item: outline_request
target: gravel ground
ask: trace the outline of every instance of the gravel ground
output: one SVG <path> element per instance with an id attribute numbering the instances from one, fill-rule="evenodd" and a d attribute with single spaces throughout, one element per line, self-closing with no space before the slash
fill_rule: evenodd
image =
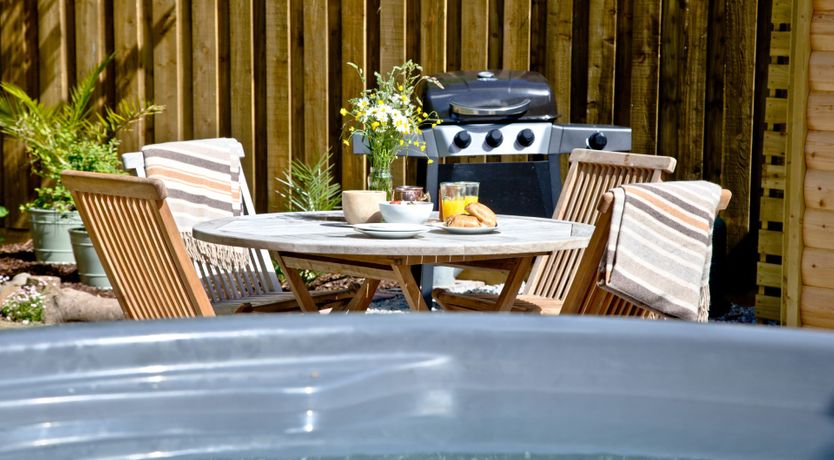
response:
<path id="1" fill-rule="evenodd" d="M 409 310 L 405 299 L 398 288 L 381 289 L 375 297 L 367 312 L 375 314 L 392 314 L 405 313 Z M 755 307 L 731 304 L 728 313 L 717 318 L 712 318 L 709 322 L 718 322 L 737 323 L 756 324 Z M 448 289 L 453 292 L 475 294 L 498 294 L 503 287 L 503 284 L 495 285 L 487 285 L 477 282 L 459 282 Z M 436 303 L 432 309 L 438 309 Z"/>

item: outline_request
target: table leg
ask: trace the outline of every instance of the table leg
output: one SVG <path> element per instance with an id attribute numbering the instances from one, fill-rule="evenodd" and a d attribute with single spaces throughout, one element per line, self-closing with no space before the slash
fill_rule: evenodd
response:
<path id="1" fill-rule="evenodd" d="M 377 279 L 365 278 L 363 283 L 349 304 L 345 308 L 346 311 L 354 312 L 361 311 L 366 311 L 373 298 L 376 290 L 381 281 Z"/>
<path id="2" fill-rule="evenodd" d="M 517 259 L 515 267 L 510 270 L 503 288 L 496 301 L 497 310 L 501 312 L 507 312 L 511 311 L 521 285 L 525 280 L 535 257 L 521 257 Z"/>
<path id="3" fill-rule="evenodd" d="M 423 298 L 420 288 L 413 276 L 410 267 L 406 265 L 391 264 L 391 267 L 395 278 L 402 288 L 403 294 L 412 311 L 421 311 L 425 312 L 430 310 L 426 302 Z"/>
<path id="4" fill-rule="evenodd" d="M 318 309 L 304 282 L 300 276 L 297 269 L 287 267 L 280 253 L 276 253 L 275 256 L 291 288 L 292 292 L 298 303 L 302 311 L 306 313 L 318 313 Z"/>

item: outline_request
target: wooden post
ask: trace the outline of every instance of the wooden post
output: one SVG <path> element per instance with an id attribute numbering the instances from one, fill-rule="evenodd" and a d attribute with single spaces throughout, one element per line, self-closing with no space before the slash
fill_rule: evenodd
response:
<path id="1" fill-rule="evenodd" d="M 784 320 L 788 326 L 802 326 L 802 319 L 800 314 L 801 296 L 803 282 L 801 271 L 804 248 L 803 233 L 803 223 L 805 200 L 803 191 L 805 176 L 805 168 L 804 152 L 806 137 L 806 113 L 808 101 L 808 71 L 811 49 L 809 39 L 813 9 L 811 2 L 807 0 L 794 0 L 792 22 L 788 121 L 788 133 L 786 159 L 787 168 L 785 198 L 785 224 L 783 232 L 783 271 L 782 308 Z"/>

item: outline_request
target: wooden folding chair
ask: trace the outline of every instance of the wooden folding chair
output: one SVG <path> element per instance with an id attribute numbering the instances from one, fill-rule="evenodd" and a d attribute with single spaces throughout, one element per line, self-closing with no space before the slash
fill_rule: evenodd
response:
<path id="1" fill-rule="evenodd" d="M 244 270 L 231 271 L 224 267 L 201 260 L 192 260 L 199 277 L 216 311 L 225 313 L 233 311 L 238 312 L 277 312 L 298 310 L 298 305 L 291 293 L 283 291 L 277 277 L 268 251 L 248 249 L 249 264 Z M 347 290 L 312 293 L 317 304 L 321 308 L 336 307 L 347 303 L 352 299 L 354 292 Z M 133 171 L 140 177 L 146 177 L 144 156 L 142 152 L 133 152 L 122 155 L 123 164 L 126 170 Z M 255 209 L 245 177 L 241 171 L 239 178 L 243 215 L 256 215 Z M 242 159 L 244 153 L 241 149 L 240 154 Z"/>
<path id="2" fill-rule="evenodd" d="M 596 207 L 601 197 L 610 189 L 624 184 L 660 181 L 664 175 L 674 172 L 676 160 L 670 157 L 583 149 L 574 149 L 569 158 L 570 168 L 553 216 L 556 220 L 566 220 L 589 224 L 596 222 L 598 215 Z M 558 314 L 575 277 L 584 249 L 557 251 L 547 256 L 539 257 L 532 268 L 523 292 L 516 300 L 513 310 L 546 314 Z M 452 293 L 443 289 L 435 289 L 432 294 L 436 301 L 447 310 L 468 310 L 472 302 L 466 302 L 469 296 Z"/>
<path id="3" fill-rule="evenodd" d="M 657 319 L 666 318 L 663 314 L 652 309 L 650 305 L 640 304 L 633 300 L 625 298 L 599 287 L 597 283 L 599 276 L 599 265 L 605 253 L 609 235 L 612 215 L 613 194 L 609 192 L 603 196 L 598 206 L 599 218 L 589 244 L 586 248 L 570 289 L 566 297 L 560 314 L 626 316 L 636 316 L 651 319 Z M 732 195 L 729 190 L 724 189 L 721 193 L 721 198 L 718 205 L 718 211 L 726 209 Z"/>
<path id="4" fill-rule="evenodd" d="M 168 191 L 160 180 L 88 172 L 64 171 L 61 179 L 69 190 L 126 317 L 133 319 L 177 318 L 216 315 L 188 256 L 165 199 Z"/>
<path id="5" fill-rule="evenodd" d="M 165 199 L 168 193 L 163 182 L 158 179 L 74 171 L 64 171 L 61 179 L 70 191 L 126 317 L 136 319 L 176 318 L 200 316 L 215 316 L 215 311 L 198 277 L 192 261 L 187 255 L 184 244 Z M 317 304 L 320 308 L 331 308 L 350 300 L 349 292 L 319 296 Z M 274 293 L 281 311 L 299 310 L 293 294 L 289 292 Z M 244 305 L 243 311 L 252 311 Z M 228 309 L 219 312 L 229 313 Z"/>

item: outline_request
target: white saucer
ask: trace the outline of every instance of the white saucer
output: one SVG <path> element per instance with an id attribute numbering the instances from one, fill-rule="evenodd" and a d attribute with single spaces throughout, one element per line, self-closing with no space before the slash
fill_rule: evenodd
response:
<path id="1" fill-rule="evenodd" d="M 443 223 L 439 223 L 433 226 L 444 230 L 449 233 L 456 234 L 466 234 L 470 235 L 479 234 L 486 234 L 494 232 L 498 230 L 498 226 L 492 227 L 450 227 Z"/>
<path id="2" fill-rule="evenodd" d="M 374 223 L 372 224 L 359 224 L 353 225 L 353 228 L 361 233 L 374 238 L 399 239 L 410 238 L 430 230 L 428 227 L 421 225 L 397 223 Z"/>

